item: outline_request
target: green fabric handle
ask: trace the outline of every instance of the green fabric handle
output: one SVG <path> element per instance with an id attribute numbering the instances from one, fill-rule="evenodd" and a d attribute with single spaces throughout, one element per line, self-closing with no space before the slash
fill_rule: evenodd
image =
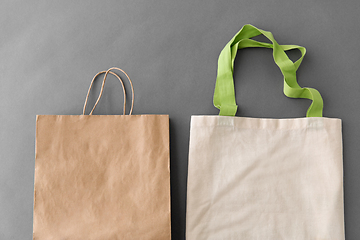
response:
<path id="1" fill-rule="evenodd" d="M 312 103 L 308 109 L 306 117 L 322 117 L 323 105 L 323 101 L 320 94 L 316 89 L 310 88 L 303 88 L 298 85 L 296 77 L 296 72 L 300 65 L 306 52 L 306 48 L 295 45 L 279 45 L 274 38 L 271 32 L 265 31 L 257 28 L 251 25 L 247 24 L 230 40 L 220 54 L 218 61 L 218 69 L 213 101 L 216 108 L 220 109 L 219 115 L 226 116 L 235 116 L 237 109 L 234 86 L 233 71 L 234 62 L 238 49 L 253 47 L 273 48 L 273 58 L 280 69 L 284 77 L 284 86 L 283 91 L 286 96 L 292 98 L 303 98 L 312 100 Z M 292 62 L 285 53 L 285 50 L 299 49 L 302 55 L 296 62 Z M 250 38 L 263 34 L 267 38 L 273 43 L 258 42 Z"/>

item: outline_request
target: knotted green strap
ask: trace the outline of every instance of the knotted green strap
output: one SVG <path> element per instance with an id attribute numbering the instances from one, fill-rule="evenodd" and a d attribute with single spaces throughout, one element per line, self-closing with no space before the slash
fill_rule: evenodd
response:
<path id="1" fill-rule="evenodd" d="M 284 93 L 287 97 L 296 98 L 304 98 L 312 100 L 312 103 L 308 109 L 306 116 L 309 117 L 322 117 L 323 103 L 322 97 L 316 89 L 310 88 L 302 88 L 298 85 L 296 77 L 296 72 L 299 67 L 306 52 L 306 48 L 295 45 L 279 45 L 274 38 L 271 32 L 265 31 L 257 28 L 251 25 L 245 25 L 231 40 L 225 47 L 220 54 L 218 61 L 218 70 L 213 102 L 214 100 L 214 106 L 221 110 L 220 111 L 219 115 L 226 116 L 235 116 L 237 109 L 234 86 L 233 71 L 234 62 L 238 49 L 250 47 L 256 47 L 273 48 L 273 58 L 280 69 L 284 77 Z M 285 53 L 285 50 L 299 49 L 302 55 L 296 62 L 292 62 Z M 265 43 L 256 41 L 251 38 L 262 34 L 273 43 Z"/>

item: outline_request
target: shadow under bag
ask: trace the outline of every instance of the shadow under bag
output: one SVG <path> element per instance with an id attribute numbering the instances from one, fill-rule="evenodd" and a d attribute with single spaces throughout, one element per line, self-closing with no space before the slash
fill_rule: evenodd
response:
<path id="1" fill-rule="evenodd" d="M 214 95 L 214 106 L 220 109 L 220 116 L 192 116 L 191 120 L 187 199 L 186 236 L 187 240 L 344 240 L 343 174 L 341 119 L 327 118 L 322 116 L 323 102 L 321 96 L 317 90 L 310 88 L 301 88 L 296 81 L 296 72 L 305 54 L 305 48 L 293 45 L 279 45 L 270 32 L 261 30 L 246 24 L 224 48 L 219 56 L 217 78 Z M 233 77 L 233 65 L 237 50 L 248 47 L 263 47 L 273 49 L 273 57 L 284 76 L 284 92 L 287 97 L 312 99 L 312 103 L 305 118 L 275 119 L 235 117 L 237 106 L 235 100 Z M 298 48 L 303 55 L 295 63 L 290 60 L 284 51 Z M 251 38 L 262 34 L 270 40 L 272 44 L 255 41 Z"/>
<path id="2" fill-rule="evenodd" d="M 109 73 L 118 77 L 125 91 L 121 78 L 111 71 L 117 69 L 129 76 L 119 68 L 110 68 L 105 74 L 100 94 L 94 107 L 89 115 L 85 115 L 87 97 L 85 102 L 83 115 L 37 115 L 35 177 L 34 218 L 33 233 L 33 240 L 62 240 L 66 239 L 77 240 L 112 240 L 116 239 L 147 240 L 171 240 L 170 211 L 170 180 L 169 157 L 169 115 L 131 115 L 132 107 L 129 115 L 125 115 L 126 96 L 124 96 L 124 115 L 92 115 L 94 110 L 102 95 L 106 77 Z"/>

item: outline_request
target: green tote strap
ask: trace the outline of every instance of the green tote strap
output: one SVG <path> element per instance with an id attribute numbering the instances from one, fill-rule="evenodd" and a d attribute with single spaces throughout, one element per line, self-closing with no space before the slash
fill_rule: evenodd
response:
<path id="1" fill-rule="evenodd" d="M 296 72 L 299 67 L 306 52 L 306 48 L 295 45 L 279 45 L 274 38 L 271 32 L 265 31 L 257 28 L 251 25 L 245 25 L 227 44 L 220 54 L 218 61 L 218 69 L 213 101 L 214 101 L 214 106 L 221 110 L 220 111 L 219 115 L 226 116 L 235 116 L 237 109 L 234 86 L 233 71 L 234 62 L 238 49 L 250 47 L 256 47 L 273 48 L 273 58 L 280 69 L 284 77 L 284 86 L 283 90 L 285 95 L 292 98 L 303 98 L 312 100 L 312 103 L 308 109 L 306 116 L 309 117 L 322 117 L 323 103 L 322 97 L 316 89 L 310 88 L 302 88 L 298 85 L 296 77 Z M 285 53 L 285 50 L 299 49 L 302 55 L 296 62 L 292 62 Z M 263 34 L 267 38 L 273 43 L 265 43 L 256 41 L 250 38 Z"/>

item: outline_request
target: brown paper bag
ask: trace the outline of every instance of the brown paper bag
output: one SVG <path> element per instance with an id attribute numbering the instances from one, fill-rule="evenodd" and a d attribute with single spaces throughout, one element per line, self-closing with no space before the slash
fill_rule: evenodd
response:
<path id="1" fill-rule="evenodd" d="M 36 151 L 35 174 L 33 238 L 37 240 L 77 239 L 86 240 L 134 239 L 139 240 L 152 239 L 156 240 L 171 239 L 170 214 L 169 136 L 169 115 L 131 115 L 132 108 L 129 115 L 91 115 L 101 97 L 108 72 L 116 75 L 122 84 L 122 80 L 117 75 L 110 71 L 118 68 L 110 68 L 105 74 L 100 94 L 94 107 L 89 115 L 84 114 L 88 97 L 85 102 L 83 115 L 38 115 L 36 123 Z M 89 93 L 96 76 L 104 72 L 99 72 L 94 78 L 89 89 Z"/>

